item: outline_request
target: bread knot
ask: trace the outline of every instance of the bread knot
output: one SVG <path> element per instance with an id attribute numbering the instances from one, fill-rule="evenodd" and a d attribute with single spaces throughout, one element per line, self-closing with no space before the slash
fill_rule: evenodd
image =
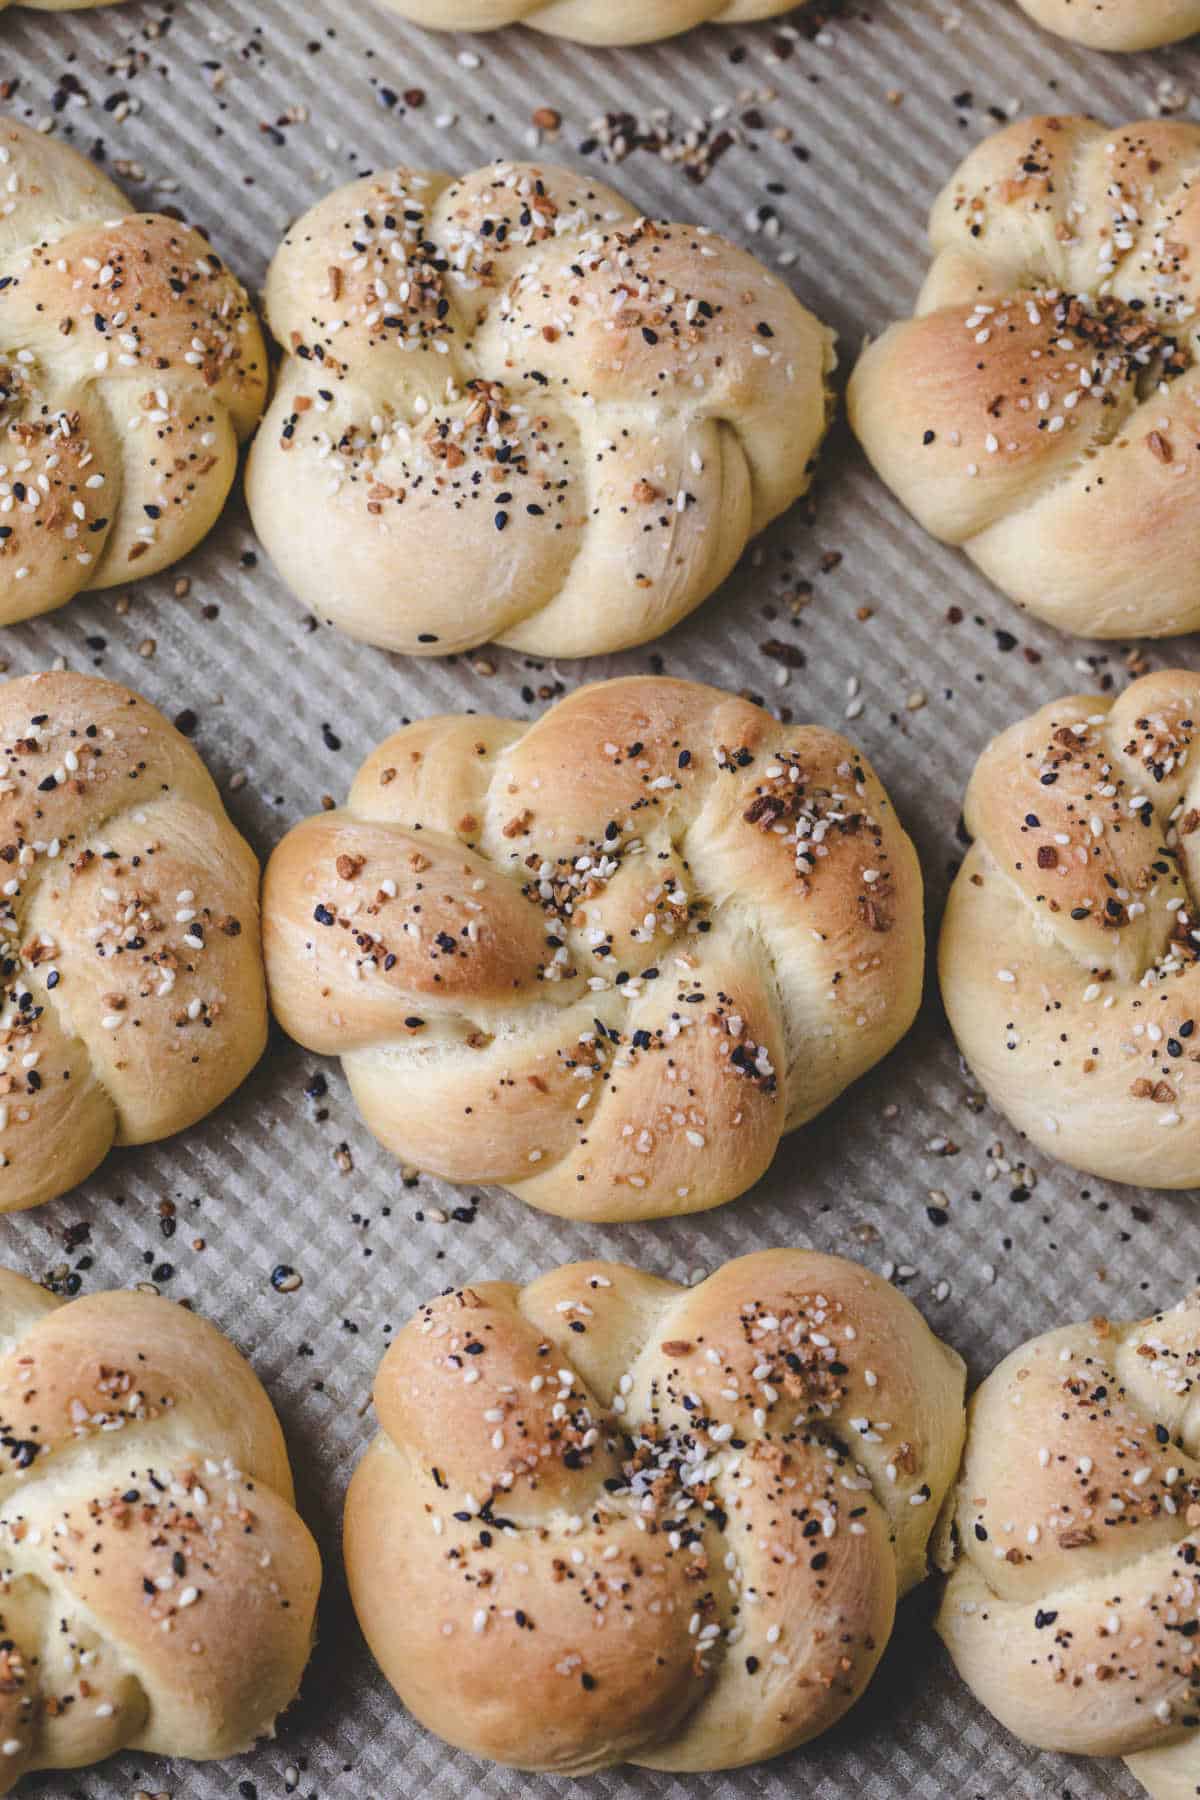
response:
<path id="1" fill-rule="evenodd" d="M 837 1258 L 804 1251 L 769 1251 L 735 1260 L 691 1290 L 614 1263 L 562 1267 L 523 1288 L 492 1282 L 433 1301 L 400 1333 L 381 1366 L 374 1391 L 381 1431 L 356 1473 L 347 1502 L 345 1551 L 354 1604 L 372 1649 L 401 1698 L 426 1726 L 475 1755 L 572 1776 L 626 1761 L 677 1771 L 718 1769 L 774 1756 L 829 1729 L 865 1689 L 891 1634 L 896 1599 L 924 1578 L 928 1538 L 956 1470 L 963 1434 L 963 1366 L 900 1294 L 878 1277 Z"/>
<path id="2" fill-rule="evenodd" d="M 617 193 L 566 170 L 500 163 L 459 179 L 404 168 L 333 193 L 296 223 L 274 261 L 267 285 L 267 316 L 286 355 L 276 395 L 251 457 L 247 489 L 256 529 L 291 589 L 308 608 L 362 639 L 413 654 L 445 654 L 493 639 L 541 655 L 587 655 L 656 638 L 702 602 L 731 570 L 749 539 L 807 489 L 830 410 L 831 335 L 761 264 L 704 228 L 641 219 Z"/>
<path id="3" fill-rule="evenodd" d="M 1082 0 L 1018 0 L 1028 14 L 1042 27 L 1085 45 L 1102 50 L 1126 52 L 1151 49 L 1182 41 L 1200 30 L 1200 0 Z"/>
<path id="4" fill-rule="evenodd" d="M 130 216 L 125 197 L 82 157 L 57 141 L 6 120 L 0 134 L 0 160 L 8 196 L 0 226 L 0 624 L 57 608 L 82 590 L 108 587 L 158 572 L 188 552 L 214 524 L 236 473 L 238 442 L 250 436 L 266 398 L 265 348 L 247 296 L 200 233 L 161 215 Z"/>
<path id="5" fill-rule="evenodd" d="M 1157 119 L 1111 131 L 1089 119 L 1042 117 L 1011 125 L 972 152 L 934 206 L 931 229 L 935 258 L 912 320 L 892 327 L 867 350 L 850 381 L 850 421 L 879 473 L 928 531 L 965 551 L 1001 589 L 1042 619 L 1086 636 L 1170 635 L 1200 626 L 1200 360 L 1200 127 Z"/>
<path id="6" fill-rule="evenodd" d="M 1196 1375 L 1200 1362 L 1200 1305 L 1195 1297 L 1137 1325 L 1118 1325 L 1103 1318 L 1049 1332 L 1012 1353 L 987 1379 L 972 1401 L 966 1451 L 953 1512 L 952 1573 L 937 1624 L 960 1673 L 984 1705 L 1021 1738 L 1043 1748 L 1083 1755 L 1122 1756 L 1152 1795 L 1183 1794 L 1200 1780 L 1200 1664 L 1195 1647 L 1200 1622 L 1197 1577 L 1200 1554 L 1200 1411 Z"/>
<path id="7" fill-rule="evenodd" d="M 914 851 L 867 759 L 840 735 L 814 726 L 783 726 L 752 704 L 688 683 L 646 677 L 580 689 L 531 726 L 466 715 L 410 725 L 378 748 L 359 771 L 346 804 L 296 827 L 271 857 L 264 888 L 265 945 L 274 1011 L 286 1030 L 311 1050 L 339 1055 L 368 1125 L 402 1159 L 457 1182 L 501 1182 L 532 1204 L 568 1216 L 616 1220 L 697 1211 L 736 1197 L 765 1171 L 783 1134 L 811 1119 L 907 1031 L 919 999 L 923 953 L 921 882 Z"/>
<path id="8" fill-rule="evenodd" d="M 266 1008 L 258 916 L 256 859 L 225 813 L 218 791 L 196 752 L 156 709 L 123 687 L 89 676 L 51 672 L 0 685 L 0 1212 L 29 1207 L 61 1194 L 87 1177 L 114 1144 L 146 1143 L 176 1133 L 208 1114 L 241 1082 L 266 1046 Z"/>
<path id="9" fill-rule="evenodd" d="M 942 931 L 939 972 L 949 1018 L 963 1053 L 992 1099 L 1036 1144 L 1060 1160 L 1110 1179 L 1163 1188 L 1191 1188 L 1200 1183 L 1200 915 L 1195 896 L 1200 887 L 1200 797 L 1191 747 L 1200 723 L 1200 680 L 1188 671 L 1170 671 L 1138 679 L 1117 699 L 1078 695 L 1053 703 L 1001 735 L 978 761 L 963 811 L 973 842 L 951 891 Z"/>
<path id="10" fill-rule="evenodd" d="M 7 1793 L 29 1771 L 79 1769 L 125 1748 L 202 1761 L 244 1752 L 294 1697 L 311 1646 L 320 1567 L 316 1546 L 294 1508 L 287 1454 L 271 1403 L 248 1366 L 215 1327 L 181 1307 L 142 1293 L 108 1292 L 62 1304 L 18 1275 L 0 1269 L 0 1322 L 5 1350 L 0 1360 L 0 1793 Z"/>

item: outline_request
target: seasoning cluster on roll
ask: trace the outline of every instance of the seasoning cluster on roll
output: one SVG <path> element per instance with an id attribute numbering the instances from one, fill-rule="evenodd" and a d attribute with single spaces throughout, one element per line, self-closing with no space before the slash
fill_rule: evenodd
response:
<path id="1" fill-rule="evenodd" d="M 574 1776 L 627 1760 L 678 1772 L 734 1767 L 776 1755 L 827 1731 L 862 1694 L 888 1643 L 897 1599 L 925 1576 L 927 1542 L 958 1465 L 964 1427 L 962 1363 L 888 1282 L 837 1257 L 782 1249 L 739 1258 L 690 1291 L 623 1265 L 585 1262 L 555 1270 L 524 1288 L 492 1282 L 451 1292 L 425 1306 L 388 1351 L 374 1389 L 381 1431 L 355 1474 L 347 1506 L 345 1548 L 353 1600 L 370 1645 L 402 1699 L 426 1726 L 477 1756 Z"/>
<path id="2" fill-rule="evenodd" d="M 830 411 L 831 334 L 753 257 L 700 226 L 652 222 L 593 179 L 564 170 L 500 163 L 459 179 L 404 168 L 339 189 L 298 220 L 274 259 L 265 294 L 269 322 L 286 355 L 276 394 L 251 458 L 247 487 L 255 528 L 290 588 L 310 611 L 373 643 L 414 654 L 443 654 L 493 640 L 541 655 L 582 657 L 653 639 L 697 607 L 730 572 L 750 538 L 806 491 Z"/>
<path id="3" fill-rule="evenodd" d="M 765 1171 L 784 1133 L 812 1118 L 899 1041 L 917 1011 L 923 967 L 922 886 L 915 853 L 867 759 L 841 736 L 815 726 L 785 726 L 748 702 L 694 684 L 644 677 L 581 688 L 531 726 L 476 715 L 433 719 L 403 729 L 367 758 L 345 805 L 297 826 L 271 856 L 264 887 L 264 940 L 273 1009 L 286 1030 L 310 1049 L 339 1055 L 368 1126 L 401 1158 L 454 1181 L 499 1181 L 532 1204 L 572 1217 L 615 1220 L 694 1212 L 735 1198 Z"/>

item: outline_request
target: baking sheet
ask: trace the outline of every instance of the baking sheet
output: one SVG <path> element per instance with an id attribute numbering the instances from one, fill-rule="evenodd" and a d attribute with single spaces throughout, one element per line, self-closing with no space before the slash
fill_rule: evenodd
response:
<path id="1" fill-rule="evenodd" d="M 0 1223 L 0 1257 L 36 1277 L 75 1275 L 85 1291 L 147 1279 L 213 1317 L 255 1362 L 285 1420 L 304 1509 L 327 1558 L 320 1644 L 299 1701 L 272 1744 L 238 1763 L 202 1769 L 127 1756 L 79 1777 L 47 1776 L 29 1791 L 120 1800 L 142 1789 L 176 1799 L 531 1795 L 582 1790 L 473 1763 L 419 1731 L 377 1675 L 348 1611 L 336 1553 L 341 1496 L 370 1430 L 369 1383 L 392 1330 L 432 1291 L 477 1277 L 519 1278 L 580 1255 L 618 1256 L 679 1279 L 757 1246 L 808 1242 L 890 1272 L 980 1376 L 1020 1338 L 1073 1316 L 1140 1314 L 1200 1281 L 1200 1214 L 1193 1199 L 1110 1187 L 1031 1157 L 963 1077 L 933 993 L 904 1048 L 781 1153 L 771 1174 L 744 1200 L 701 1218 L 624 1229 L 577 1226 L 536 1215 L 499 1191 L 456 1191 L 399 1169 L 360 1126 L 338 1070 L 276 1037 L 256 1075 L 211 1121 L 166 1145 L 114 1154 L 83 1191 Z M 844 366 L 864 336 L 906 310 L 924 272 L 924 218 L 933 193 L 979 136 L 1023 110 L 1087 110 L 1115 122 L 1167 110 L 1200 117 L 1200 44 L 1122 60 L 1077 51 L 1038 32 L 1010 0 L 870 0 L 627 53 L 591 53 L 520 31 L 480 39 L 423 35 L 374 0 L 130 0 L 95 12 L 0 18 L 0 91 L 8 111 L 96 152 L 144 208 L 179 207 L 255 287 L 288 220 L 335 184 L 396 159 L 461 171 L 503 154 L 600 164 L 606 145 L 625 160 L 605 173 L 644 210 L 703 221 L 751 243 L 841 335 Z M 504 650 L 437 664 L 393 658 L 307 621 L 260 559 L 239 501 L 207 544 L 176 571 L 0 634 L 0 653 L 14 674 L 63 661 L 134 685 L 171 715 L 195 713 L 195 740 L 260 856 L 326 793 L 341 798 L 365 752 L 406 717 L 476 707 L 527 719 L 583 680 L 651 669 L 738 686 L 797 717 L 844 725 L 872 756 L 919 847 L 936 921 L 955 859 L 960 792 L 990 733 L 1063 692 L 1128 681 L 1131 669 L 1200 663 L 1196 638 L 1161 646 L 1085 645 L 1026 621 L 958 556 L 929 541 L 880 487 L 840 425 L 826 449 L 815 499 L 773 528 L 717 597 L 655 647 L 585 664 L 540 665 Z M 794 1757 L 733 1775 L 679 1778 L 625 1769 L 583 1783 L 586 1793 L 673 1796 L 1131 1796 L 1141 1791 L 1117 1764 L 1076 1764 L 1024 1750 L 996 1727 L 959 1686 L 928 1629 L 929 1589 L 908 1605 L 872 1692 L 839 1730 Z M 803 650 L 807 667 L 791 670 L 762 648 L 776 639 Z M 279 1263 L 300 1271 L 302 1287 L 278 1293 L 269 1278 Z M 532 123 L 542 108 L 562 115 L 557 133 Z"/>

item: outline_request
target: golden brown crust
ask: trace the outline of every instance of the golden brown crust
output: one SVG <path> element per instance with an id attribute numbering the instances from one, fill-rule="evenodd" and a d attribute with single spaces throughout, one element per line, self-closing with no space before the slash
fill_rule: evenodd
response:
<path id="1" fill-rule="evenodd" d="M 935 258 L 914 319 L 892 327 L 866 351 L 849 385 L 850 420 L 880 475 L 927 529 L 944 541 L 961 546 L 1002 589 L 1039 616 L 1087 636 L 1171 635 L 1200 625 L 1200 459 L 1194 443 L 1200 384 L 1197 338 L 1200 298 L 1200 126 L 1156 120 L 1113 130 L 1083 118 L 1035 118 L 1007 127 L 973 151 L 935 205 L 931 230 Z"/>
<path id="2" fill-rule="evenodd" d="M 961 1453 L 963 1366 L 906 1300 L 879 1278 L 842 1260 L 804 1251 L 772 1251 L 736 1260 L 690 1291 L 619 1264 L 583 1263 L 555 1270 L 523 1289 L 491 1282 L 431 1302 L 401 1333 L 382 1364 L 374 1392 L 381 1431 L 355 1475 L 347 1502 L 345 1552 L 354 1603 L 370 1645 L 399 1695 L 427 1727 L 475 1754 L 526 1768 L 578 1774 L 628 1760 L 670 1770 L 707 1770 L 759 1761 L 816 1736 L 839 1719 L 865 1688 L 889 1638 L 896 1598 L 924 1577 L 927 1540 Z"/>
<path id="3" fill-rule="evenodd" d="M 1200 1668 L 1192 1646 L 1200 1623 L 1196 1571 L 1200 1546 L 1200 1409 L 1194 1372 L 1200 1357 L 1200 1306 L 1195 1298 L 1138 1325 L 1115 1326 L 1103 1318 L 1053 1331 L 1018 1349 L 994 1371 L 971 1401 L 966 1452 L 952 1514 L 951 1551 L 957 1563 L 937 1623 L 960 1672 L 979 1698 L 1017 1735 L 1038 1746 L 1080 1754 L 1125 1756 L 1150 1793 L 1165 1800 L 1193 1792 L 1200 1777 Z"/>
<path id="4" fill-rule="evenodd" d="M 199 232 L 159 215 L 130 216 L 126 199 L 78 153 L 53 139 L 6 119 L 0 126 L 0 153 L 9 200 L 0 228 L 0 527 L 0 624 L 55 609 L 84 589 L 108 587 L 157 572 L 191 550 L 216 520 L 236 473 L 237 445 L 253 431 L 266 400 L 266 350 L 247 296 Z"/>
<path id="5" fill-rule="evenodd" d="M 1153 1187 L 1190 1188 L 1200 1185 L 1200 916 L 1194 896 L 1200 889 L 1200 801 L 1191 749 L 1200 715 L 1200 676 L 1168 670 L 1134 682 L 1119 699 L 1076 696 L 1053 703 L 1001 735 L 982 755 L 968 789 L 963 816 L 974 841 L 951 891 L 941 932 L 940 977 L 947 1012 L 963 1053 L 992 1099 L 1035 1143 L 1062 1161 L 1105 1177 Z"/>
<path id="6" fill-rule="evenodd" d="M 5 1794 L 30 1770 L 84 1767 L 126 1747 L 204 1761 L 246 1750 L 294 1697 L 310 1649 L 320 1572 L 317 1549 L 294 1508 L 286 1449 L 270 1402 L 247 1364 L 211 1324 L 163 1300 L 136 1293 L 104 1293 L 62 1305 L 11 1271 L 0 1270 L 0 1787 Z"/>
<path id="7" fill-rule="evenodd" d="M 0 1211 L 16 1210 L 52 1198 L 85 1178 L 114 1144 L 142 1143 L 170 1135 L 206 1116 L 241 1082 L 266 1046 L 266 1005 L 260 946 L 257 861 L 224 812 L 219 794 L 196 752 L 150 703 L 123 688 L 90 676 L 52 672 L 3 683 L 0 692 Z"/>
<path id="8" fill-rule="evenodd" d="M 699 227 L 642 221 L 616 192 L 562 169 L 498 164 L 458 179 L 404 168 L 336 191 L 297 222 L 275 258 L 267 284 L 267 317 L 286 354 L 276 397 L 256 441 L 246 480 L 255 527 L 289 585 L 306 606 L 358 637 L 413 654 L 445 654 L 494 638 L 536 654 L 582 656 L 650 640 L 698 606 L 730 571 L 749 538 L 805 491 L 828 417 L 827 376 L 833 365 L 832 336 L 753 257 Z"/>
<path id="9" fill-rule="evenodd" d="M 273 1008 L 287 1031 L 311 1049 L 340 1055 L 368 1125 L 397 1155 L 455 1181 L 499 1181 L 533 1204 L 570 1216 L 612 1219 L 659 1216 L 716 1206 L 744 1191 L 768 1166 L 782 1134 L 811 1118 L 896 1043 L 916 1013 L 923 961 L 922 888 L 914 851 L 868 763 L 845 739 L 815 726 L 781 726 L 763 710 L 714 689 L 650 677 L 584 687 L 529 727 L 473 717 L 428 720 L 394 735 L 367 760 L 343 809 L 323 813 L 294 829 L 272 855 L 264 885 L 264 939 Z"/>
<path id="10" fill-rule="evenodd" d="M 1111 51 L 1140 51 L 1178 42 L 1200 31 L 1200 0 L 1018 0 L 1028 14 L 1043 28 L 1093 48 Z"/>

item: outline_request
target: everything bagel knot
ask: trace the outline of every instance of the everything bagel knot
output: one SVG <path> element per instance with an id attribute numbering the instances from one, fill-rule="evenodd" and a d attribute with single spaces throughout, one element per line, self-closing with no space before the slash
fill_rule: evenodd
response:
<path id="1" fill-rule="evenodd" d="M 776 1755 L 829 1729 L 863 1692 L 889 1640 L 896 1600 L 925 1576 L 927 1540 L 956 1468 L 963 1435 L 963 1365 L 897 1291 L 877 1276 L 832 1256 L 790 1249 L 742 1257 L 690 1290 L 623 1265 L 594 1262 L 562 1267 L 523 1288 L 492 1282 L 445 1295 L 422 1309 L 387 1352 L 374 1389 L 380 1432 L 356 1473 L 347 1499 L 345 1553 L 355 1610 L 384 1672 L 421 1723 L 475 1755 L 573 1776 L 625 1761 L 681 1772 L 735 1766 Z"/>
<path id="2" fill-rule="evenodd" d="M 1200 763 L 1191 752 L 1200 722 L 1200 676 L 1171 670 L 1135 681 L 1118 700 L 1076 696 L 1052 704 L 1003 734 L 985 751 L 970 782 L 963 815 L 974 842 L 950 893 L 939 954 L 943 997 L 959 1046 L 991 1098 L 1034 1142 L 1061 1161 L 1112 1179 L 1155 1187 L 1190 1188 L 1200 1183 Z"/>
<path id="3" fill-rule="evenodd" d="M 261 960 L 255 857 L 224 813 L 219 794 L 196 752 L 152 706 L 127 690 L 93 677 L 55 672 L 0 684 L 0 1212 L 32 1206 L 82 1182 L 115 1144 L 145 1143 L 172 1134 L 205 1116 L 241 1082 L 266 1045 L 266 1002 Z"/>
<path id="4" fill-rule="evenodd" d="M 894 326 L 865 352 L 850 385 L 851 423 L 881 476 L 932 535 L 962 548 L 999 587 L 1041 618 L 1088 636 L 1170 635 L 1200 626 L 1200 140 L 1197 125 L 1157 120 L 1112 131 L 1083 118 L 1039 118 L 1014 124 L 974 150 L 934 207 L 931 230 L 935 259 L 912 321 Z"/>
<path id="5" fill-rule="evenodd" d="M 960 1673 L 984 1705 L 1021 1738 L 1040 1747 L 1081 1755 L 1122 1756 L 1155 1800 L 1189 1800 L 1200 1783 L 1200 1663 L 1195 1648 L 1200 1619 L 1200 1417 L 1195 1372 L 1200 1356 L 1200 1303 L 1195 1297 L 1138 1325 L 1115 1326 L 1103 1318 L 1049 1332 L 1012 1353 L 983 1384 L 970 1405 L 966 1451 L 952 1515 L 951 1555 L 956 1561 L 937 1624 Z"/>
<path id="6" fill-rule="evenodd" d="M 755 259 L 702 228 L 643 220 L 613 191 L 565 170 L 499 164 L 460 179 L 402 169 L 335 192 L 295 224 L 273 263 L 265 294 L 271 328 L 286 352 L 277 392 L 250 459 L 247 490 L 256 529 L 291 589 L 306 606 L 359 638 L 413 654 L 447 654 L 491 639 L 544 656 L 596 654 L 655 638 L 696 607 L 727 576 L 750 538 L 806 490 L 829 413 L 827 378 L 834 363 L 831 334 Z"/>
<path id="7" fill-rule="evenodd" d="M 556 36 L 594 45 L 626 45 L 649 42 L 673 36 L 705 23 L 736 25 L 774 17 L 791 9 L 796 0 L 390 0 L 403 16 L 431 29 L 484 31 L 519 23 Z"/>
<path id="8" fill-rule="evenodd" d="M 80 1768 L 127 1748 L 204 1761 L 245 1751 L 294 1697 L 311 1645 L 320 1569 L 316 1547 L 293 1507 L 291 1474 L 279 1425 L 265 1393 L 243 1359 L 213 1326 L 170 1302 L 138 1293 L 103 1293 L 64 1305 L 16 1274 L 0 1269 L 0 1794 L 32 1770 Z"/>
<path id="9" fill-rule="evenodd" d="M 195 547 L 218 516 L 236 472 L 238 442 L 251 434 L 266 398 L 265 347 L 246 295 L 199 233 L 164 216 L 131 216 L 124 196 L 75 150 L 7 120 L 0 129 L 0 170 L 7 199 L 0 217 L 0 623 L 10 623 L 60 606 L 84 589 L 104 588 L 156 573 Z"/>
<path id="10" fill-rule="evenodd" d="M 1111 51 L 1144 50 L 1178 42 L 1200 31 L 1200 0 L 1018 0 L 1026 12 L 1044 28 L 1091 47 Z"/>
<path id="11" fill-rule="evenodd" d="M 533 725 L 465 715 L 410 725 L 367 758 L 345 806 L 298 825 L 272 855 L 264 885 L 264 940 L 273 1008 L 286 1031 L 312 1050 L 339 1056 L 369 1128 L 400 1157 L 456 1182 L 501 1182 L 532 1204 L 569 1216 L 611 1219 L 663 1216 L 716 1206 L 744 1191 L 767 1167 L 783 1134 L 813 1117 L 897 1042 L 916 1013 L 923 958 L 921 882 L 915 852 L 861 752 L 831 731 L 779 724 L 761 709 L 712 689 L 649 677 L 582 688 Z"/>

